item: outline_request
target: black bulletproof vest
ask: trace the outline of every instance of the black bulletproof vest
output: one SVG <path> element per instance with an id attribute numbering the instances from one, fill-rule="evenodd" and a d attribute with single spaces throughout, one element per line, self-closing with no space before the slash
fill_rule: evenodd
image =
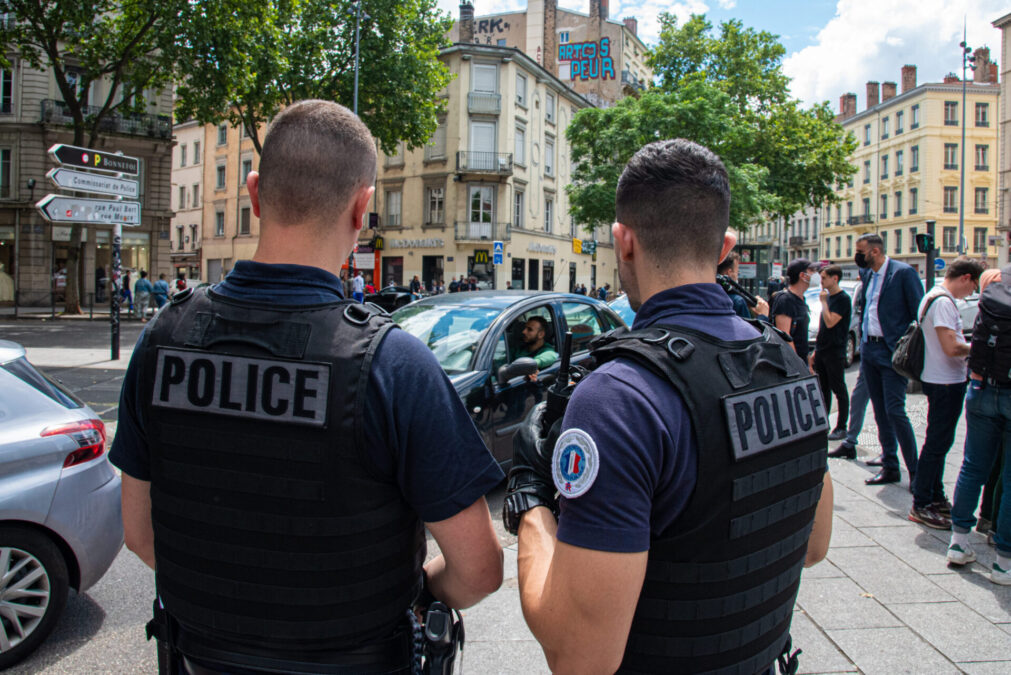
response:
<path id="1" fill-rule="evenodd" d="M 629 358 L 668 379 L 687 405 L 699 454 L 696 487 L 685 509 L 666 532 L 653 533 L 644 584 L 633 620 L 621 669 L 621 673 L 712 673 L 750 675 L 766 670 L 785 649 L 809 536 L 826 469 L 827 413 L 817 381 L 777 331 L 764 324 L 763 335 L 751 341 L 726 342 L 683 327 L 659 325 L 633 333 L 623 328 L 599 338 L 593 353 L 598 363 L 620 357 Z"/>
<path id="2" fill-rule="evenodd" d="M 152 506 L 158 591 L 167 612 L 185 629 L 236 653 L 290 653 L 303 662 L 313 660 L 313 653 L 335 652 L 388 637 L 400 626 L 419 589 L 425 550 L 424 528 L 393 482 L 375 475 L 364 454 L 386 449 L 365 447 L 362 413 L 372 358 L 392 320 L 347 301 L 308 306 L 271 306 L 226 298 L 205 288 L 163 309 L 145 333 L 143 417 L 150 449 Z"/>

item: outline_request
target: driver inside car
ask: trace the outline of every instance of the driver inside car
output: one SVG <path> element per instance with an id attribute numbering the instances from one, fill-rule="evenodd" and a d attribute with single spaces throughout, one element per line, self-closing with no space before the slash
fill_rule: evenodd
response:
<path id="1" fill-rule="evenodd" d="M 525 357 L 534 359 L 539 371 L 555 363 L 560 356 L 555 349 L 545 341 L 549 327 L 546 319 L 540 316 L 532 316 L 525 323 L 521 333 L 522 343 L 513 350 L 510 361 L 514 361 L 519 358 Z M 537 372 L 528 377 L 532 380 L 537 380 Z"/>

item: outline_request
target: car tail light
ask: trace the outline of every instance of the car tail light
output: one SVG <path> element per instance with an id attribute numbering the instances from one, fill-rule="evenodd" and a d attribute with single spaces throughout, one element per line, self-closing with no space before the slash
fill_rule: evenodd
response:
<path id="1" fill-rule="evenodd" d="M 48 427 L 41 432 L 40 436 L 45 437 L 59 435 L 71 436 L 78 444 L 78 449 L 70 453 L 66 458 L 63 466 L 66 468 L 87 462 L 101 456 L 105 451 L 106 435 L 104 423 L 98 419 L 91 419 L 67 424 Z"/>

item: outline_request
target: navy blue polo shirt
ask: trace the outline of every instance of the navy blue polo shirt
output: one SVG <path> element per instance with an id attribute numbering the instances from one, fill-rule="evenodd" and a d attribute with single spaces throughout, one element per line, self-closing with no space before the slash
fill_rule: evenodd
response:
<path id="1" fill-rule="evenodd" d="M 366 443 L 377 472 L 399 485 L 406 501 L 424 522 L 436 522 L 454 516 L 500 483 L 504 475 L 488 450 L 455 389 L 430 350 L 407 332 L 395 329 L 386 333 L 375 355 L 370 374 L 365 420 Z M 226 279 L 214 287 L 215 292 L 231 298 L 280 305 L 304 305 L 342 300 L 342 282 L 332 274 L 318 268 L 296 265 L 273 265 L 240 260 Z M 138 368 L 144 351 L 140 338 L 124 378 L 117 430 L 109 459 L 124 472 L 139 480 L 150 481 L 150 466 L 139 397 Z"/>
<path id="2" fill-rule="evenodd" d="M 698 448 L 692 434 L 690 415 L 682 398 L 668 381 L 629 359 L 619 358 L 602 365 L 576 387 L 563 420 L 563 437 L 571 430 L 581 430 L 595 444 L 600 461 L 593 482 L 578 497 L 562 499 L 557 537 L 561 542 L 589 549 L 625 553 L 648 551 L 652 535 L 660 535 L 682 513 L 696 485 Z M 731 300 L 718 284 L 684 285 L 654 294 L 641 307 L 631 328 L 638 329 L 657 324 L 675 324 L 700 331 L 725 340 L 745 340 L 758 336 L 756 329 L 735 314 Z"/>

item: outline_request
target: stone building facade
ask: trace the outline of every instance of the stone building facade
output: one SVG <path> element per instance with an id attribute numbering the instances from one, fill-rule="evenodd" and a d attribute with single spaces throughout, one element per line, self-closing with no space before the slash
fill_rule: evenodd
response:
<path id="1" fill-rule="evenodd" d="M 1011 73 L 1011 12 L 994 21 L 993 25 L 1001 30 L 1002 37 L 1000 55 L 997 61 L 1001 69 L 1000 81 L 1006 83 L 1001 88 L 999 103 L 999 115 L 995 114 L 999 144 L 999 167 L 998 218 L 997 229 L 1002 241 L 999 251 L 999 260 L 1001 267 L 1009 261 L 1009 245 L 1011 245 L 1011 98 L 1006 84 Z"/>
<path id="2" fill-rule="evenodd" d="M 172 276 L 184 276 L 188 279 L 202 279 L 200 243 L 202 239 L 203 208 L 205 128 L 194 120 L 187 120 L 175 125 L 174 130 L 176 141 L 172 162 L 172 176 L 171 201 L 174 214 L 170 229 L 170 240 Z"/>

